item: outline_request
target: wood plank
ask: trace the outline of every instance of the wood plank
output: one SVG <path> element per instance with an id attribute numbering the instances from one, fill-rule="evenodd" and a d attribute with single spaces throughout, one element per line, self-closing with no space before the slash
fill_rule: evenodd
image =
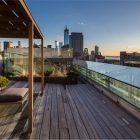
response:
<path id="1" fill-rule="evenodd" d="M 84 123 L 76 106 L 68 90 L 64 90 L 66 91 L 64 92 L 66 95 L 69 101 L 69 102 L 72 112 L 76 125 L 80 138 L 81 139 L 89 139 L 90 138 L 88 132 L 87 131 L 85 125 L 87 124 L 84 124 Z M 96 137 L 91 137 L 91 138 L 95 138 Z"/>
<path id="2" fill-rule="evenodd" d="M 128 126 L 125 122 L 123 122 L 122 118 L 127 118 L 128 121 L 131 117 L 133 121 L 135 120 L 130 114 L 126 113 L 126 111 L 124 110 L 113 102 L 103 95 L 97 94 L 96 97 L 97 98 L 100 100 L 104 100 L 106 103 L 104 107 L 103 105 L 104 110 L 106 110 L 105 112 L 107 117 L 112 116 L 110 117 L 114 119 L 114 121 L 112 121 L 117 123 L 114 123 L 114 127 L 116 125 L 117 128 L 118 126 L 118 129 L 122 135 L 126 138 L 135 138 L 140 137 L 139 133 L 137 133 L 133 130 L 138 130 L 140 128 L 140 124 L 139 122 L 135 124 L 138 125 L 139 123 L 139 127 L 135 127 L 135 129 L 133 129 L 129 126 L 131 126 L 131 122 Z M 93 91 L 94 93 L 95 90 L 91 85 L 90 91 Z M 89 89 L 89 84 L 88 87 Z M 91 92 L 90 94 L 92 94 Z M 114 115 L 115 114 L 117 115 Z"/>
<path id="3" fill-rule="evenodd" d="M 69 135 L 68 127 L 66 119 L 66 116 L 64 108 L 64 104 L 61 93 L 61 88 L 60 90 L 61 86 L 62 85 L 57 85 L 57 94 L 58 108 L 58 112 L 59 124 L 60 138 L 61 139 L 69 139 L 70 138 Z"/>
<path id="4" fill-rule="evenodd" d="M 33 133 L 31 135 L 31 139 L 39 139 L 40 138 L 40 134 L 42 130 L 41 131 L 42 125 L 43 115 L 46 103 L 46 96 L 44 93 L 44 96 L 40 97 L 41 99 L 41 101 L 39 105 L 38 110 L 35 117 L 33 128 Z M 47 89 L 47 84 L 46 87 Z"/>
<path id="5" fill-rule="evenodd" d="M 45 86 L 45 90 L 44 94 L 47 96 L 46 99 L 46 105 L 44 109 L 44 111 L 42 123 L 40 135 L 40 137 L 38 138 L 43 139 L 49 139 L 50 135 L 51 120 L 51 110 L 52 106 L 51 108 L 52 100 L 51 93 L 51 89 L 50 85 L 46 84 L 49 86 Z"/>
<path id="6" fill-rule="evenodd" d="M 25 105 L 23 109 L 24 110 L 23 112 L 12 114 L 14 115 L 7 116 L 3 118 L 0 118 L 5 122 L 1 122 L 1 127 L 3 131 L 1 131 L 2 133 L 0 135 L 1 138 L 8 138 L 12 136 L 16 133 L 17 128 L 21 120 L 22 122 L 24 119 L 27 120 L 27 106 Z M 23 131 L 24 128 L 25 122 L 23 126 L 22 124 L 22 128 L 20 127 Z M 16 109 L 11 107 L 9 107 L 14 110 Z"/>
<path id="7" fill-rule="evenodd" d="M 79 91 L 82 92 L 82 91 L 85 92 L 85 90 L 87 94 L 82 96 L 85 96 L 83 97 L 87 99 L 87 101 L 91 107 L 92 109 L 93 111 L 94 109 L 93 113 L 95 112 L 101 117 L 97 117 L 101 119 L 105 122 L 105 124 L 111 131 L 115 137 L 120 139 L 124 138 L 122 134 L 121 136 L 121 134 L 116 128 L 114 124 L 116 122 L 112 119 L 112 115 L 111 115 L 106 116 L 104 112 L 107 110 L 103 109 L 102 109 L 104 105 L 102 101 L 96 100 L 94 96 L 89 96 L 88 91 L 91 91 L 89 90 L 84 86 L 79 85 L 81 86 L 79 86 Z M 94 94 L 98 94 L 96 91 Z M 112 121 L 114 122 L 112 125 Z M 107 117 L 109 116 L 109 118 Z M 117 125 L 118 127 L 118 124 Z"/>
<path id="8" fill-rule="evenodd" d="M 61 87 L 61 92 L 64 105 L 64 109 L 65 111 L 67 123 L 69 132 L 70 139 L 80 139 L 80 137 L 79 137 L 75 122 L 73 117 L 72 113 L 68 100 L 67 95 L 66 97 L 65 92 Z"/>
<path id="9" fill-rule="evenodd" d="M 24 108 L 23 111 L 21 114 L 22 114 L 20 118 L 18 114 L 18 117 L 16 113 L 17 118 L 18 119 L 13 122 L 12 122 L 12 126 L 10 123 L 10 128 L 12 129 L 8 129 L 9 134 L 11 132 L 10 136 L 8 137 L 7 135 L 7 138 L 12 139 L 18 139 L 16 138 L 23 139 L 28 139 L 30 138 L 30 134 L 26 133 L 28 124 L 28 120 L 27 117 L 26 118 L 22 117 L 26 114 L 26 117 L 28 114 L 26 113 L 28 112 L 27 109 L 27 105 L 25 110 Z M 34 104 L 35 102 L 34 108 L 35 106 L 34 110 L 33 115 L 34 113 L 34 122 L 33 120 L 34 124 L 36 120 L 36 117 L 40 103 L 41 99 L 40 101 L 40 96 L 37 96 L 35 99 L 35 100 Z M 34 87 L 35 88 L 39 87 L 38 86 L 38 83 L 36 83 Z M 17 124 L 15 126 L 15 128 L 13 123 Z"/>
<path id="10" fill-rule="evenodd" d="M 100 109 L 107 118 L 109 118 L 109 119 L 119 132 L 125 139 L 128 138 L 126 139 L 131 138 L 133 137 L 123 128 L 123 125 L 125 125 L 124 122 L 120 121 L 120 118 L 117 118 L 115 114 L 112 113 L 112 110 L 113 110 L 117 107 L 113 108 L 112 108 L 112 104 L 110 104 L 110 99 L 109 101 L 105 99 L 102 98 L 102 100 L 100 96 L 103 96 L 99 94 L 95 94 L 97 95 L 94 97 L 93 103 L 94 101 L 94 100 L 102 102 L 103 101 L 105 102 L 101 104 L 102 107 Z M 94 94 L 90 93 L 92 90 L 91 90 L 90 89 L 89 94 L 93 94 L 92 95 Z M 96 92 L 98 91 L 94 91 L 92 92 Z M 101 99 L 96 98 L 98 97 Z"/>
<path id="11" fill-rule="evenodd" d="M 50 135 L 50 139 L 59 139 L 59 132 L 58 121 L 58 117 L 57 102 L 56 87 L 56 85 L 52 84 L 51 87 L 51 91 L 52 97 L 51 95 L 52 99 L 52 103 L 51 114 L 51 124 Z"/>
<path id="12" fill-rule="evenodd" d="M 87 129 L 89 129 L 89 132 L 92 131 L 96 139 L 98 137 L 103 139 L 104 138 L 108 138 L 108 137 L 102 129 L 101 127 L 94 118 L 90 111 L 88 109 L 85 105 L 83 101 L 77 96 L 76 91 L 74 91 L 72 86 L 68 86 L 68 88 L 72 97 L 73 97 L 73 99 L 75 102 L 78 108 L 79 112 L 81 112 L 81 116 L 83 119 L 84 120 L 85 120 L 87 125 Z"/>

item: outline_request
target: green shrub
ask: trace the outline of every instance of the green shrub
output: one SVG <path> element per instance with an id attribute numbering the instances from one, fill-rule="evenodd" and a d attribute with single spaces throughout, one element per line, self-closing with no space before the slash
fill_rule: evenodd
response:
<path id="1" fill-rule="evenodd" d="M 5 87 L 8 85 L 9 81 L 6 77 L 2 76 L 0 76 L 0 88 Z"/>
<path id="2" fill-rule="evenodd" d="M 67 74 L 67 76 L 78 76 L 78 73 L 75 71 L 69 71 Z"/>
<path id="3" fill-rule="evenodd" d="M 45 71 L 44 74 L 46 76 L 50 76 L 51 75 L 53 71 Z"/>

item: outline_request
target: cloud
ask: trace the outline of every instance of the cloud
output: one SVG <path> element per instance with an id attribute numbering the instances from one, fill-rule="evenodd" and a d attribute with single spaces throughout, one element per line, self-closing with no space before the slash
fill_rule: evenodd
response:
<path id="1" fill-rule="evenodd" d="M 85 23 L 83 22 L 78 22 L 79 25 L 85 25 Z"/>

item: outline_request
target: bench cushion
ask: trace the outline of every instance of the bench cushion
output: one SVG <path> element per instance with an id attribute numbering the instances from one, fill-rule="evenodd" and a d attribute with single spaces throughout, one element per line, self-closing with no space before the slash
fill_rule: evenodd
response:
<path id="1" fill-rule="evenodd" d="M 5 90 L 0 94 L 0 102 L 4 103 L 5 102 L 13 102 L 22 101 L 22 100 L 26 95 L 28 92 L 28 88 L 9 88 Z"/>

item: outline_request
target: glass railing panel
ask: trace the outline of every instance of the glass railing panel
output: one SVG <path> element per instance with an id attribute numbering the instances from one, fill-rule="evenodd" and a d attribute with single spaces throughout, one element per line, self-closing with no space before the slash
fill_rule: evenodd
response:
<path id="1" fill-rule="evenodd" d="M 140 88 L 133 86 L 118 80 L 112 78 L 102 74 L 96 72 L 83 67 L 78 65 L 79 66 L 75 66 L 76 70 L 85 76 L 89 79 L 93 80 L 94 81 L 100 85 L 101 85 L 107 89 L 108 90 L 117 95 L 128 102 L 139 108 L 140 108 Z"/>
<path id="2" fill-rule="evenodd" d="M 76 60 L 75 59 L 74 64 L 75 64 L 79 65 L 88 69 L 104 75 L 105 75 L 114 79 L 117 79 L 119 81 L 123 81 L 121 82 L 127 83 L 136 87 L 140 88 L 140 80 L 139 76 L 138 76 L 140 72 L 140 68 L 137 68 L 125 66 L 110 64 L 94 62 L 90 61 Z"/>

